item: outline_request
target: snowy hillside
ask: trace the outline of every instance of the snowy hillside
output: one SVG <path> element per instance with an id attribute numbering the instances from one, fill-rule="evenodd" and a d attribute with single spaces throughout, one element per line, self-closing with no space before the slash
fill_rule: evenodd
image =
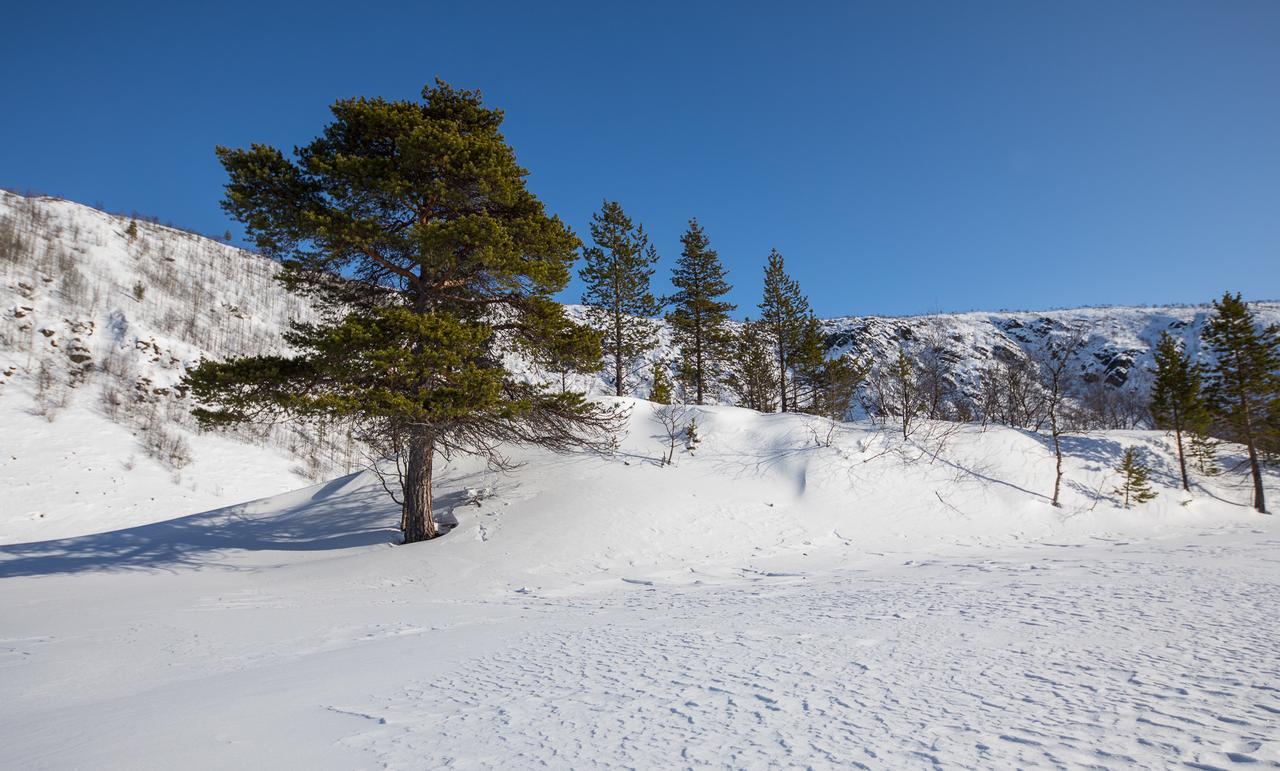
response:
<path id="1" fill-rule="evenodd" d="M 831 767 L 1225 766 L 1239 762 L 1280 763 L 1280 670 L 1272 653 L 1280 628 L 1280 528 L 1249 509 L 1235 479 L 1211 479 L 1189 496 L 1177 489 L 1166 436 L 1148 431 L 1070 437 L 1063 509 L 1048 505 L 1054 463 L 1042 437 L 1006 427 L 923 430 L 910 442 L 868 424 L 843 424 L 825 447 L 825 422 L 719 406 L 694 409 L 702 444 L 662 467 L 663 433 L 648 403 L 634 402 L 630 427 L 614 457 L 515 451 L 522 467 L 504 476 L 464 459 L 439 474 L 439 518 L 458 525 L 442 539 L 396 548 L 398 512 L 369 475 L 360 474 L 263 500 L 123 531 L 0 548 L 0 763 L 4 767 L 503 767 Z M 1113 467 L 1130 444 L 1145 448 L 1154 465 L 1158 498 L 1128 511 L 1117 506 Z"/>
<path id="2" fill-rule="evenodd" d="M 198 433 L 189 414 L 190 402 L 176 385 L 184 370 L 202 357 L 280 351 L 281 333 L 290 319 L 310 317 L 307 304 L 281 291 L 273 277 L 278 267 L 269 261 L 214 240 L 136 218 L 109 215 L 88 207 L 58 199 L 28 198 L 0 191 L 0 425 L 0 485 L 6 492 L 0 507 L 0 541 L 30 540 L 130 525 L 283 491 L 351 468 L 341 449 L 287 426 L 230 437 Z M 51 467 L 66 473 L 52 477 Z"/>
<path id="3" fill-rule="evenodd" d="M 829 356 L 847 353 L 880 362 L 890 360 L 900 348 L 916 354 L 926 346 L 936 346 L 951 366 L 956 384 L 971 400 L 978 401 L 978 378 L 983 366 L 1035 355 L 1051 337 L 1078 329 L 1086 341 L 1074 357 L 1072 368 L 1084 377 L 1118 391 L 1145 395 L 1149 386 L 1148 373 L 1154 369 L 1153 349 L 1164 331 L 1184 341 L 1190 354 L 1206 362 L 1212 359 L 1200 346 L 1201 332 L 1213 308 L 1208 305 L 1191 306 L 1103 307 L 1031 312 L 976 312 L 907 317 L 843 317 L 823 321 Z M 1280 323 L 1280 302 L 1262 301 L 1249 304 L 1261 323 Z M 1206 300 L 1221 296 L 1222 289 L 1206 288 Z"/>
<path id="4" fill-rule="evenodd" d="M 25 197 L 0 191 L 0 418 L 7 429 L 0 438 L 0 481 L 8 495 L 0 506 L 0 542 L 49 538 L 132 525 L 278 492 L 359 468 L 363 454 L 339 427 L 321 436 L 289 425 L 215 436 L 198 432 L 190 416 L 190 401 L 175 385 L 185 369 L 200 359 L 280 350 L 287 321 L 310 316 L 308 305 L 277 286 L 275 263 L 218 241 L 134 217 L 111 215 L 61 199 Z M 1029 313 L 969 313 L 900 318 L 846 317 L 824 321 L 829 355 L 849 354 L 889 362 L 901 346 L 914 353 L 933 345 L 959 392 L 976 401 L 978 375 L 988 364 L 1034 354 L 1049 336 L 1077 326 L 1089 335 L 1075 366 L 1108 393 L 1142 394 L 1153 342 L 1166 329 L 1193 341 L 1208 311 L 1205 307 L 1105 308 Z M 652 361 L 675 362 L 678 356 L 664 327 L 659 346 L 633 368 L 634 393 L 648 395 Z M 1254 303 L 1255 312 L 1265 321 L 1280 321 L 1279 303 Z M 558 379 L 512 357 L 508 365 L 532 378 Z M 570 384 L 597 394 L 610 391 L 599 377 Z M 77 470 L 65 480 L 48 477 L 49 466 Z"/>

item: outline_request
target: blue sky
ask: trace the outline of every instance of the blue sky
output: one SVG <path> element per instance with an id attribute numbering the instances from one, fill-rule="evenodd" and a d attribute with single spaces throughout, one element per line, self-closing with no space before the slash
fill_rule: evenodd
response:
<path id="1" fill-rule="evenodd" d="M 224 176 L 213 155 L 214 144 L 301 144 L 318 133 L 333 99 L 360 94 L 412 99 L 435 76 L 485 93 L 487 103 L 507 110 L 506 134 L 531 174 L 530 187 L 584 237 L 590 215 L 605 197 L 616 199 L 652 233 L 662 256 L 661 289 L 688 217 L 699 217 L 729 268 L 739 311 L 754 313 L 765 256 L 776 245 L 822 315 L 1204 301 L 1232 288 L 1253 299 L 1280 298 L 1280 2 L 955 2 L 875 3 L 239 3 L 23 3 L 7 10 L 3 116 L 0 120 L 0 184 L 153 215 L 206 233 L 240 232 L 218 208 Z"/>

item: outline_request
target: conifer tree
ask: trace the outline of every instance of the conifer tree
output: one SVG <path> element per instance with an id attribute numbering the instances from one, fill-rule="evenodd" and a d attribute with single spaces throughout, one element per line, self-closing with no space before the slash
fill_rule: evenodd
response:
<path id="1" fill-rule="evenodd" d="M 821 411 L 821 390 L 827 364 L 824 354 L 824 341 L 820 323 L 815 314 L 808 307 L 807 299 L 802 297 L 805 315 L 800 322 L 794 346 L 789 358 L 791 374 L 792 392 L 790 401 L 793 410 L 813 413 Z"/>
<path id="2" fill-rule="evenodd" d="M 1218 442 L 1206 433 L 1194 432 L 1190 437 L 1188 454 L 1192 458 L 1199 473 L 1206 476 L 1217 476 L 1221 471 L 1216 464 L 1216 453 Z"/>
<path id="3" fill-rule="evenodd" d="M 765 273 L 763 298 L 760 305 L 762 329 L 772 342 L 781 412 L 786 412 L 797 407 L 793 393 L 789 399 L 790 375 L 798 371 L 803 376 L 811 373 L 821 360 L 821 342 L 820 329 L 808 303 L 797 282 L 786 273 L 783 256 L 774 248 L 768 257 Z"/>
<path id="4" fill-rule="evenodd" d="M 1121 475 L 1121 485 L 1114 489 L 1115 494 L 1122 496 L 1124 508 L 1129 508 L 1131 503 L 1143 503 L 1156 497 L 1156 493 L 1152 489 L 1149 482 L 1150 470 L 1142 460 L 1136 448 L 1130 447 L 1125 450 L 1120 466 L 1116 469 Z"/>
<path id="5" fill-rule="evenodd" d="M 318 321 L 295 324 L 286 338 L 295 353 L 203 363 L 187 375 L 186 384 L 201 407 L 193 411 L 204 426 L 215 426 L 290 415 L 304 421 L 353 423 L 374 451 L 394 456 L 405 542 L 435 537 L 431 490 L 434 456 L 474 452 L 502 466 L 501 442 L 532 442 L 557 450 L 607 446 L 617 418 L 576 394 L 553 394 L 512 375 L 502 365 L 501 351 L 515 349 L 536 357 L 555 346 L 571 349 L 569 360 L 598 362 L 598 339 L 570 322 L 552 296 L 566 285 L 579 241 L 525 186 L 526 174 L 500 132 L 502 112 L 483 106 L 479 92 L 459 90 L 439 81 L 423 90 L 421 102 L 357 98 L 337 101 L 322 135 L 288 155 L 270 146 L 216 150 L 230 178 L 223 205 L 264 253 L 282 261 L 285 287 L 311 296 L 322 312 Z"/>
<path id="6" fill-rule="evenodd" d="M 1207 429 L 1209 415 L 1202 396 L 1201 369 L 1168 332 L 1162 332 L 1155 351 L 1156 372 L 1151 391 L 1150 410 L 1157 428 L 1171 430 L 1174 434 L 1183 490 L 1190 490 L 1184 446 L 1184 433 L 1204 433 Z"/>
<path id="7" fill-rule="evenodd" d="M 747 318 L 732 341 L 728 383 L 737 393 L 739 406 L 763 412 L 773 412 L 776 408 L 776 396 L 778 392 L 777 373 L 771 356 L 771 343 L 761 323 Z"/>
<path id="8" fill-rule="evenodd" d="M 581 300 L 588 308 L 588 318 L 593 327 L 603 332 L 603 347 L 606 358 L 611 361 L 616 395 L 624 397 L 629 369 L 636 358 L 656 345 L 657 329 L 652 319 L 662 307 L 651 291 L 650 283 L 658 257 L 642 226 L 634 224 L 617 202 L 605 200 L 600 212 L 593 215 L 590 230 L 594 246 L 583 248 L 585 262 L 579 274 L 586 286 Z"/>
<path id="9" fill-rule="evenodd" d="M 824 362 L 817 375 L 813 412 L 836 421 L 843 421 L 846 416 L 858 389 L 866 379 L 871 369 L 869 362 L 844 356 L 840 356 Z"/>
<path id="10" fill-rule="evenodd" d="M 650 395 L 649 401 L 664 405 L 672 404 L 673 398 L 672 388 L 666 366 L 662 361 L 654 362 L 653 375 L 653 386 Z"/>
<path id="11" fill-rule="evenodd" d="M 1224 293 L 1222 300 L 1214 302 L 1215 314 L 1205 325 L 1203 337 L 1217 359 L 1210 369 L 1206 391 L 1213 413 L 1230 433 L 1228 438 L 1246 445 L 1253 484 L 1253 506 L 1257 512 L 1267 513 L 1259 455 L 1276 440 L 1275 432 L 1280 419 L 1280 331 L 1275 325 L 1260 327 L 1240 294 Z"/>
<path id="12" fill-rule="evenodd" d="M 696 418 L 691 416 L 684 429 L 685 447 L 692 454 L 697 448 L 701 441 L 701 439 L 697 429 Z"/>
<path id="13" fill-rule="evenodd" d="M 693 393 L 695 404 L 702 405 L 708 392 L 718 384 L 723 375 L 724 362 L 731 337 L 727 327 L 728 315 L 736 306 L 722 299 L 732 288 L 726 279 L 726 273 L 716 251 L 710 248 L 710 241 L 696 219 L 690 219 L 687 231 L 681 237 L 683 249 L 672 275 L 672 283 L 678 290 L 668 301 L 674 306 L 666 317 L 682 355 L 679 369 L 681 380 Z"/>

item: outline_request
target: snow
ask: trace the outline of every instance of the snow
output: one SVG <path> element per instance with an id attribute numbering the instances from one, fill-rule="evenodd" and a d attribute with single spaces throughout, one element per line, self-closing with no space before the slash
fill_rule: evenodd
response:
<path id="1" fill-rule="evenodd" d="M 8 768 L 119 767 L 502 767 L 1027 766 L 1224 767 L 1241 762 L 1280 763 L 1280 666 L 1273 657 L 1280 626 L 1280 527 L 1247 507 L 1248 489 L 1237 476 L 1206 480 L 1192 495 L 1177 490 L 1167 436 L 1154 432 L 1107 432 L 1069 438 L 1063 508 L 1048 505 L 1054 463 L 1043 437 L 1012 429 L 930 425 L 908 443 L 869 423 L 842 424 L 826 448 L 821 420 L 722 407 L 695 408 L 702 444 L 664 469 L 653 405 L 631 401 L 630 429 L 612 458 L 513 450 L 522 466 L 507 475 L 458 459 L 439 472 L 439 518 L 459 522 L 443 539 L 395 547 L 398 511 L 366 473 L 235 506 L 102 533 L 0 546 L 0 766 Z M 1159 497 L 1126 511 L 1109 495 L 1119 456 L 1131 444 L 1150 450 Z"/>
<path id="2" fill-rule="evenodd" d="M 0 488 L 5 492 L 0 504 L 0 544 L 68 537 L 91 532 L 114 530 L 200 512 L 246 499 L 281 493 L 307 483 L 295 472 L 299 464 L 281 453 L 216 435 L 200 435 L 192 463 L 179 470 L 166 468 L 140 451 L 137 436 L 126 427 L 108 420 L 88 406 L 77 401 L 60 413 L 53 424 L 22 407 L 19 399 L 0 399 L 0 423 L 5 427 L 0 446 Z"/>
<path id="3" fill-rule="evenodd" d="M 283 334 L 290 321 L 314 318 L 307 301 L 283 291 L 274 278 L 280 268 L 268 259 L 222 242 L 135 217 L 112 215 L 70 201 L 0 192 L 0 462 L 0 542 L 44 540 L 134 526 L 281 492 L 353 470 L 363 461 L 361 449 L 339 435 L 323 436 L 284 421 L 266 432 L 214 435 L 198 431 L 188 411 L 193 406 L 174 389 L 185 369 L 201 359 L 284 351 Z M 1193 342 L 1209 311 L 1204 305 L 1142 308 L 1090 308 L 1041 312 L 963 313 L 901 318 L 849 316 L 823 322 L 830 356 L 847 353 L 884 362 L 928 339 L 945 341 L 959 387 L 974 395 L 979 368 L 1003 353 L 1034 353 L 1050 335 L 1072 326 L 1086 329 L 1089 339 L 1077 358 L 1080 371 L 1123 381 L 1126 389 L 1140 388 L 1159 332 L 1169 331 Z M 678 356 L 668 328 L 659 324 L 659 345 L 632 368 L 633 393 L 648 395 L 653 361 L 674 362 Z M 147 454 L 144 443 L 156 427 L 190 447 L 191 464 L 177 468 Z M 54 408 L 42 408 L 35 397 L 38 374 L 44 365 L 55 374 Z M 506 364 L 528 380 L 559 380 L 510 354 Z M 598 394 L 611 392 L 602 377 L 571 377 L 570 387 Z M 1280 322 L 1280 302 L 1256 302 L 1251 306 L 1262 322 Z M 113 417 L 104 409 L 104 398 L 113 394 L 129 407 Z M 583 308 L 568 305 L 569 314 L 581 319 Z M 47 474 L 50 468 L 66 469 L 68 476 Z"/>

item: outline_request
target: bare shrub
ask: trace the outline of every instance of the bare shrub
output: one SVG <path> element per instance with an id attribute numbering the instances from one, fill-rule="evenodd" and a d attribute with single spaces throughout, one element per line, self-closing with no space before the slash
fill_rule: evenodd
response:
<path id="1" fill-rule="evenodd" d="M 664 466 L 673 465 L 677 446 L 683 441 L 689 442 L 689 429 L 693 422 L 688 409 L 684 404 L 660 405 L 655 413 L 662 431 L 657 437 L 662 441 L 663 454 L 660 458 L 660 465 Z"/>
<path id="2" fill-rule="evenodd" d="M 54 421 L 58 412 L 67 406 L 70 397 L 68 384 L 55 364 L 47 358 L 42 358 L 37 368 L 34 412 L 50 422 Z"/>
<path id="3" fill-rule="evenodd" d="M 145 453 L 170 469 L 179 470 L 191 462 L 191 451 L 185 435 L 165 424 L 158 414 L 154 413 L 142 424 L 139 437 Z"/>

